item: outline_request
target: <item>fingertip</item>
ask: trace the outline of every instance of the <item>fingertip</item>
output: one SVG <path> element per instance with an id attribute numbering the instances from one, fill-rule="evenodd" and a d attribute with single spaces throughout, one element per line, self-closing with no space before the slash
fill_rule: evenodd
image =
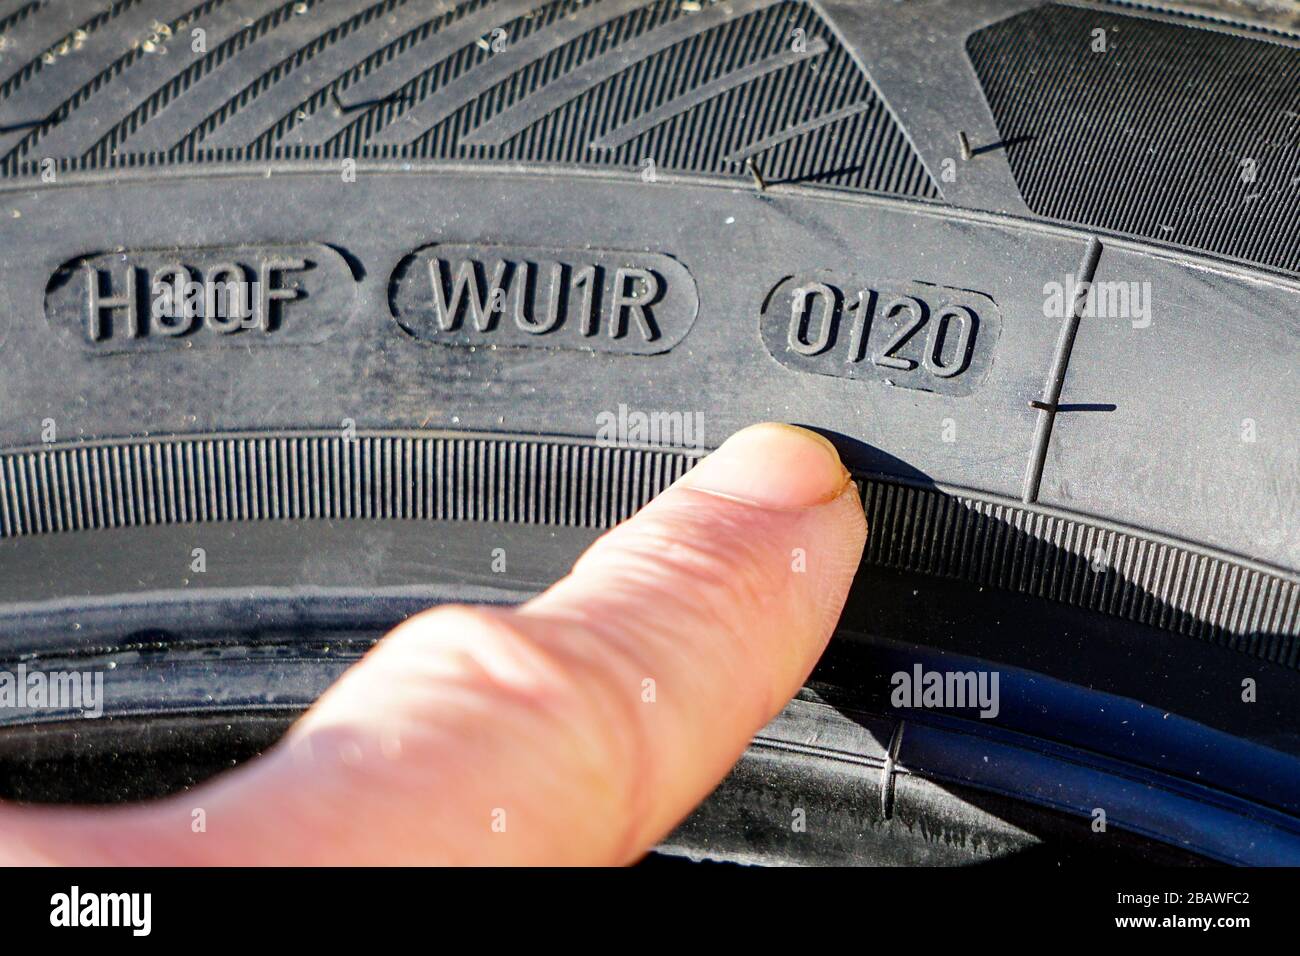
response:
<path id="1" fill-rule="evenodd" d="M 703 459 L 677 483 L 681 486 L 777 510 L 798 510 L 829 503 L 841 495 L 851 478 L 833 444 L 821 435 L 801 427 L 779 423 L 763 423 L 745 428 L 734 434 L 715 451 Z"/>

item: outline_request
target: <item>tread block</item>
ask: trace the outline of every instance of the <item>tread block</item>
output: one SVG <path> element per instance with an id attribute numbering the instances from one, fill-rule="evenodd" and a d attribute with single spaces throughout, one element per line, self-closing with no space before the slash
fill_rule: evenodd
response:
<path id="1" fill-rule="evenodd" d="M 355 159 L 492 160 L 632 169 L 749 177 L 745 162 L 755 160 L 768 183 L 812 181 L 847 189 L 938 199 L 938 188 L 864 73 L 809 4 L 792 0 L 702 0 L 474 0 L 433 6 L 416 0 L 297 0 L 209 0 L 193 7 L 154 0 L 122 0 L 77 16 L 63 5 L 18 12 L 3 22 L 13 74 L 0 88 L 0 175 L 31 176 L 50 168 L 71 170 L 285 159 Z"/>
<path id="2" fill-rule="evenodd" d="M 1051 4 L 1030 10 L 972 34 L 966 46 L 997 123 L 1015 179 L 1030 209 L 1045 217 L 1166 242 L 1295 273 L 1300 270 L 1300 47 L 1281 39 L 1252 37 L 1095 9 Z"/>

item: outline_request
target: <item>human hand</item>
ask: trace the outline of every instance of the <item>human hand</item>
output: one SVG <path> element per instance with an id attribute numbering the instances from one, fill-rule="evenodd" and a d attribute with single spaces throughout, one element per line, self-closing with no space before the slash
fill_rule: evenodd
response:
<path id="1" fill-rule="evenodd" d="M 832 445 L 808 430 L 763 424 L 741 431 L 641 511 L 595 543 L 562 581 L 517 609 L 447 606 L 420 613 L 397 627 L 329 690 L 267 754 L 192 790 L 147 804 L 111 809 L 0 806 L 0 862 L 12 864 L 620 864 L 634 861 L 672 829 L 725 775 L 753 736 L 799 689 L 832 634 L 865 543 L 865 519 L 855 490 Z M 195 807 L 205 809 L 206 832 L 191 831 Z"/>

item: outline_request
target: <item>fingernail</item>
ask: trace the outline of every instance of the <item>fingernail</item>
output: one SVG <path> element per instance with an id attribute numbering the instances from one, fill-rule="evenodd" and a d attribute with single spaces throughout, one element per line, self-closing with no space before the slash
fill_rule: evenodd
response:
<path id="1" fill-rule="evenodd" d="M 734 434 L 717 450 L 703 459 L 677 483 L 682 486 L 747 502 L 771 509 L 801 509 L 829 502 L 838 497 L 851 479 L 834 446 L 825 438 L 809 430 L 790 425 L 767 423 L 748 427 Z"/>

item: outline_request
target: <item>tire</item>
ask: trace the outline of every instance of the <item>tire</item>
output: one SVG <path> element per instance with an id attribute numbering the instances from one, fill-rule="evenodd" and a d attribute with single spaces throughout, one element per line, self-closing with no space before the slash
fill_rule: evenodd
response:
<path id="1" fill-rule="evenodd" d="M 53 0 L 0 6 L 0 619 L 4 660 L 109 669 L 113 721 L 88 736 L 70 713 L 6 711 L 0 745 L 6 793 L 28 799 L 123 799 L 185 785 L 265 745 L 386 627 L 433 601 L 518 601 L 560 576 L 596 533 L 630 514 L 736 428 L 770 418 L 808 425 L 833 439 L 859 480 L 871 530 L 863 567 L 834 644 L 807 688 L 665 850 L 687 856 L 760 862 L 935 862 L 1111 856 L 1252 863 L 1300 861 L 1300 389 L 1300 12 L 1141 4 L 855 0 L 471 0 L 434 6 L 414 0 Z M 891 678 L 914 667 L 1001 674 L 1001 714 L 893 705 Z M 826 824 L 795 840 L 788 824 L 795 803 Z"/>

